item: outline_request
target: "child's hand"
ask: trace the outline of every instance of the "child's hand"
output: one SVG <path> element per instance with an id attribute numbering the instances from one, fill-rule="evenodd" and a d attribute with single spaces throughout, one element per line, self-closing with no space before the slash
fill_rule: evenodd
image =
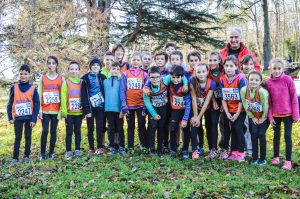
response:
<path id="1" fill-rule="evenodd" d="M 182 88 L 182 92 L 186 93 L 187 91 L 188 93 L 188 86 L 183 86 Z"/>
<path id="2" fill-rule="evenodd" d="M 181 123 L 181 127 L 184 128 L 187 126 L 187 121 L 184 121 L 184 119 Z"/>
<path id="3" fill-rule="evenodd" d="M 9 120 L 10 124 L 14 124 L 14 120 L 10 120 L 10 122 Z"/>
<path id="4" fill-rule="evenodd" d="M 39 114 L 39 119 L 43 120 L 43 113 L 41 111 Z"/>
<path id="5" fill-rule="evenodd" d="M 142 116 L 146 116 L 146 111 L 144 109 L 142 112 Z"/>
<path id="6" fill-rule="evenodd" d="M 157 121 L 161 119 L 160 115 L 157 115 L 152 118 Z"/>
<path id="7" fill-rule="evenodd" d="M 193 125 L 193 127 L 199 127 L 201 125 L 201 121 L 200 118 L 197 117 L 194 122 Z"/>
<path id="8" fill-rule="evenodd" d="M 266 119 L 259 119 L 258 122 L 259 125 L 263 123 Z"/>
<path id="9" fill-rule="evenodd" d="M 30 127 L 33 128 L 36 124 L 37 123 L 31 122 L 30 123 Z"/>
<path id="10" fill-rule="evenodd" d="M 119 117 L 121 120 L 124 116 L 125 115 L 121 112 L 120 111 Z"/>
<path id="11" fill-rule="evenodd" d="M 223 110 L 223 106 L 220 107 L 220 112 L 221 112 L 225 111 Z"/>
<path id="12" fill-rule="evenodd" d="M 232 115 L 228 112 L 226 112 L 226 115 L 229 120 L 232 120 Z"/>
<path id="13" fill-rule="evenodd" d="M 261 124 L 259 120 L 260 119 L 258 119 L 254 117 L 253 116 L 252 120 L 255 125 L 257 125 Z"/>
<path id="14" fill-rule="evenodd" d="M 276 126 L 276 122 L 273 120 L 271 120 L 270 123 L 274 128 Z"/>
<path id="15" fill-rule="evenodd" d="M 86 115 L 86 118 L 91 118 L 92 116 L 92 114 L 90 113 Z"/>
<path id="16" fill-rule="evenodd" d="M 143 93 L 145 96 L 149 96 L 151 91 L 147 88 L 145 86 L 143 89 Z"/>
<path id="17" fill-rule="evenodd" d="M 239 117 L 240 113 L 236 112 L 238 113 L 235 113 L 232 117 L 231 121 L 233 122 Z"/>
<path id="18" fill-rule="evenodd" d="M 214 110 L 218 110 L 219 108 L 217 101 L 213 101 L 213 108 Z"/>
<path id="19" fill-rule="evenodd" d="M 195 121 L 196 123 L 197 116 L 193 116 L 190 121 L 191 125 L 194 126 Z"/>

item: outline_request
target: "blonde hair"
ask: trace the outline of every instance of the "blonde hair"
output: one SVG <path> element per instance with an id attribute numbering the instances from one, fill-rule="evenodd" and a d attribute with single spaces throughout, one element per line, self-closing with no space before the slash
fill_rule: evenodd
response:
<path id="1" fill-rule="evenodd" d="M 281 65 L 284 70 L 284 65 L 285 67 L 283 60 L 280 58 L 274 58 L 270 60 L 269 65 L 269 70 L 272 64 L 280 64 L 281 64 Z"/>
<path id="2" fill-rule="evenodd" d="M 130 59 L 131 59 L 136 56 L 140 57 L 141 61 L 142 59 L 142 54 L 140 52 L 136 51 L 137 52 L 132 53 L 130 57 Z"/>

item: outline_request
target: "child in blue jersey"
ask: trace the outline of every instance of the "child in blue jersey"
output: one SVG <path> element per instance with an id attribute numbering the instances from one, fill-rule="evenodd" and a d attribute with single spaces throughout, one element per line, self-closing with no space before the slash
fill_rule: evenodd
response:
<path id="1" fill-rule="evenodd" d="M 104 80 L 104 90 L 106 94 L 105 97 L 105 111 L 108 124 L 108 132 L 109 146 L 109 150 L 108 154 L 112 155 L 116 153 L 115 145 L 117 144 L 117 141 L 115 136 L 118 132 L 119 146 L 119 153 L 122 155 L 126 154 L 124 136 L 123 119 L 121 113 L 120 87 L 120 82 L 119 78 L 120 72 L 120 68 L 121 66 L 119 62 L 115 62 L 111 65 L 110 70 L 110 76 L 109 78 Z"/>

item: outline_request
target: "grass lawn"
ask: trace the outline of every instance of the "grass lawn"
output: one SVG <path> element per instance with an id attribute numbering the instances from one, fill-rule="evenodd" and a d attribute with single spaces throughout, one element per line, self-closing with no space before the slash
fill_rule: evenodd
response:
<path id="1" fill-rule="evenodd" d="M 164 156 L 160 157 L 155 155 L 148 157 L 135 155 L 131 156 L 86 156 L 87 145 L 86 126 L 84 121 L 82 132 L 82 145 L 84 152 L 82 157 L 74 159 L 68 161 L 64 159 L 65 148 L 64 139 L 65 135 L 64 122 L 60 121 L 56 151 L 57 158 L 51 161 L 39 162 L 39 143 L 41 128 L 40 121 L 34 129 L 32 147 L 32 162 L 28 164 L 20 163 L 15 166 L 10 165 L 14 139 L 13 126 L 8 123 L 5 118 L 0 121 L 0 198 L 127 198 L 252 198 L 300 198 L 300 192 L 300 149 L 299 145 L 300 125 L 294 125 L 293 144 L 293 151 L 294 169 L 290 171 L 285 171 L 276 166 L 272 166 L 269 164 L 265 167 L 252 166 L 247 163 L 226 162 L 219 160 L 208 161 L 203 157 L 197 160 L 184 160 L 180 157 L 172 159 Z M 267 156 L 269 163 L 272 156 L 272 129 L 267 132 L 268 137 Z M 21 158 L 24 148 L 24 141 L 23 139 L 20 154 Z M 284 159 L 284 150 L 281 150 L 282 160 Z M 283 143 L 281 149 L 285 149 Z"/>

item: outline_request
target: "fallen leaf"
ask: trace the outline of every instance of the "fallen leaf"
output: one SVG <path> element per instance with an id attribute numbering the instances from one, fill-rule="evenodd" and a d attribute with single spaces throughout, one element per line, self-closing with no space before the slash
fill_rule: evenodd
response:
<path id="1" fill-rule="evenodd" d="M 88 182 L 84 182 L 83 185 L 84 189 L 85 188 L 90 184 Z"/>

